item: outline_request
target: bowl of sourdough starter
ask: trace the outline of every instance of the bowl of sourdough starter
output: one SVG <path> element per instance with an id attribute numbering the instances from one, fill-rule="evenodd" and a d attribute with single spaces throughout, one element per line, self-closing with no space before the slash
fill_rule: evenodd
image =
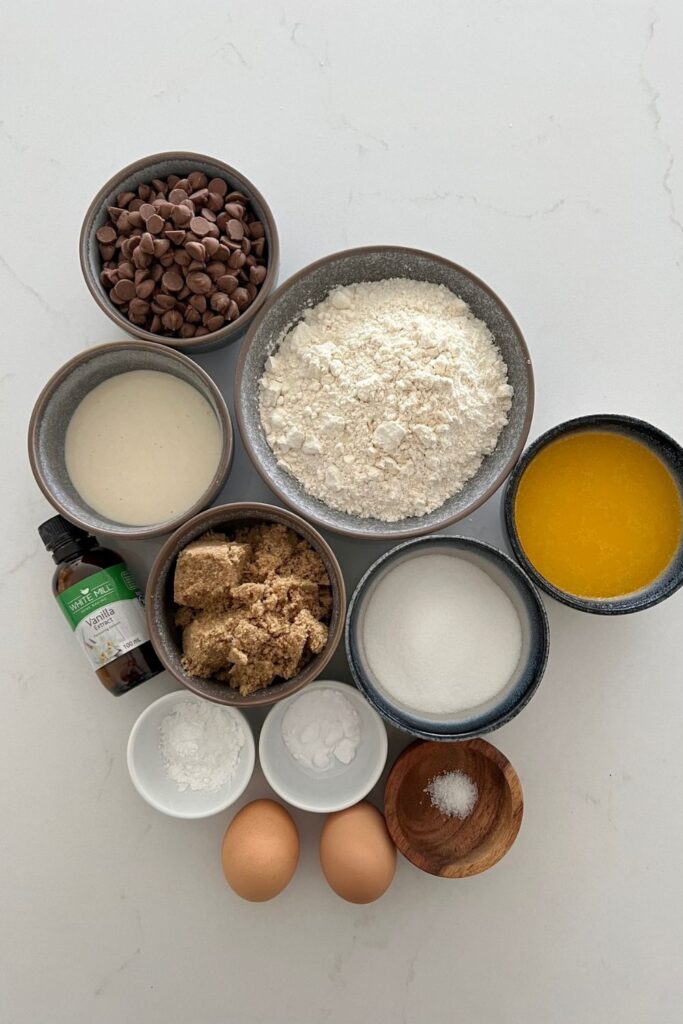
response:
<path id="1" fill-rule="evenodd" d="M 213 501 L 225 483 L 233 457 L 233 433 L 228 409 L 215 384 L 203 370 L 183 354 L 148 342 L 129 340 L 90 348 L 65 364 L 47 383 L 36 402 L 30 422 L 28 442 L 31 466 L 38 485 L 52 505 L 71 522 L 98 535 L 138 540 L 171 532 Z"/>
<path id="2" fill-rule="evenodd" d="M 521 454 L 531 423 L 535 390 L 529 354 L 520 330 L 508 309 L 489 287 L 469 271 L 438 255 L 407 248 L 375 246 L 331 254 L 294 275 L 269 298 L 244 340 L 236 372 L 235 403 L 240 433 L 256 469 L 283 501 L 321 527 L 359 539 L 399 539 L 426 534 L 469 515 L 501 485 Z"/>

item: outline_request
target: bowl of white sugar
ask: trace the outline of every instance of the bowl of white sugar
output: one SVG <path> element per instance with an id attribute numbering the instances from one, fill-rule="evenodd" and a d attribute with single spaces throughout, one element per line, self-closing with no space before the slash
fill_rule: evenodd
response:
<path id="1" fill-rule="evenodd" d="M 549 628 L 542 600 L 525 572 L 505 554 L 482 541 L 461 537 L 436 536 L 405 542 L 379 558 L 364 575 L 350 601 L 346 624 L 346 648 L 351 671 L 360 690 L 387 721 L 413 735 L 436 740 L 464 739 L 492 731 L 514 717 L 530 701 L 542 678 L 549 651 Z"/>
<path id="2" fill-rule="evenodd" d="M 534 401 L 533 375 L 526 343 L 511 313 L 494 292 L 470 271 L 440 256 L 413 249 L 379 246 L 349 250 L 326 257 L 295 274 L 267 301 L 244 341 L 236 373 L 235 406 L 242 438 L 255 467 L 283 501 L 321 527 L 360 539 L 399 539 L 426 534 L 465 517 L 495 492 L 517 462 L 529 431 Z"/>

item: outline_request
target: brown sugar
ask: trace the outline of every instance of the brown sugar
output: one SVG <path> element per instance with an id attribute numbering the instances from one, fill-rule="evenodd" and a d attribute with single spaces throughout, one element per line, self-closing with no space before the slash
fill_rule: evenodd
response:
<path id="1" fill-rule="evenodd" d="M 178 556 L 174 579 L 174 599 L 177 604 L 202 609 L 220 605 L 229 599 L 231 587 L 240 582 L 251 551 L 246 544 L 228 543 L 224 534 L 210 532 L 189 544 Z"/>
<path id="2" fill-rule="evenodd" d="M 321 558 L 311 545 L 285 526 L 266 523 L 236 531 L 233 537 L 211 532 L 188 545 L 177 559 L 173 592 L 177 606 L 176 622 L 182 630 L 183 665 L 192 675 L 224 681 L 245 696 L 272 683 L 275 679 L 290 679 L 326 645 L 332 602 L 329 577 Z"/>

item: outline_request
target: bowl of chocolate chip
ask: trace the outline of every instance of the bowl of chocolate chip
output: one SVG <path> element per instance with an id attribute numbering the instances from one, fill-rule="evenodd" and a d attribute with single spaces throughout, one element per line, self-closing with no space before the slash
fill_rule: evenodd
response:
<path id="1" fill-rule="evenodd" d="M 319 676 L 333 656 L 343 633 L 346 604 L 344 578 L 334 553 L 319 532 L 293 512 L 263 503 L 247 502 L 219 506 L 200 513 L 177 530 L 162 547 L 150 571 L 146 594 L 146 614 L 152 643 L 165 668 L 183 685 L 198 695 L 221 704 L 242 707 L 267 706 L 294 693 Z"/>
<path id="2" fill-rule="evenodd" d="M 195 153 L 169 152 L 146 157 L 123 168 L 100 189 L 87 210 L 80 236 L 80 261 L 86 284 L 99 306 L 121 329 L 142 340 L 157 342 L 191 353 L 217 349 L 240 337 L 276 285 L 279 260 L 279 241 L 274 216 L 262 195 L 244 175 L 222 161 Z"/>

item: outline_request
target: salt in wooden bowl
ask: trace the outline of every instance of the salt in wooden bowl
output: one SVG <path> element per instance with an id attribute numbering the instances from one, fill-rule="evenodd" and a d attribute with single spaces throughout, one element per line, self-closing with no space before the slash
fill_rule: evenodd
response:
<path id="1" fill-rule="evenodd" d="M 385 788 L 385 814 L 387 826 L 395 845 L 412 864 L 430 874 L 448 878 L 463 878 L 483 872 L 494 865 L 509 851 L 520 829 L 523 812 L 523 798 L 520 780 L 508 759 L 493 745 L 482 739 L 457 742 L 415 741 L 401 753 L 392 767 Z M 433 806 L 427 788 L 432 779 L 444 773 L 463 772 L 477 786 L 477 800 L 467 818 L 449 817 Z"/>

